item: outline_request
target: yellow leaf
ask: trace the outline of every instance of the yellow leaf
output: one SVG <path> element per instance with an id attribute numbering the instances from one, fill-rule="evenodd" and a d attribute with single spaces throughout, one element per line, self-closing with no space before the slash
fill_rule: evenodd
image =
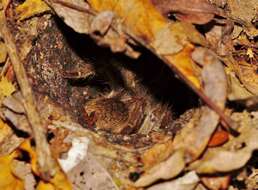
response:
<path id="1" fill-rule="evenodd" d="M 190 44 L 188 44 L 183 50 L 178 53 L 174 55 L 169 55 L 165 57 L 169 60 L 170 60 L 170 64 L 173 65 L 178 68 L 180 72 L 190 80 L 195 86 L 199 88 L 201 87 L 200 84 L 199 80 L 196 75 L 193 67 L 194 63 L 190 55 L 194 48 L 194 46 Z"/>
<path id="2" fill-rule="evenodd" d="M 37 190 L 72 190 L 72 187 L 70 182 L 69 182 L 67 177 L 63 171 L 59 168 L 57 168 L 57 171 L 54 177 L 48 182 L 46 182 L 40 181 L 37 187 Z M 39 172 L 37 166 L 37 156 L 35 151 L 31 145 L 29 140 L 27 140 L 23 142 L 20 147 L 21 149 L 26 151 L 29 153 L 31 160 L 31 164 L 32 170 L 35 174 L 39 175 Z"/>
<path id="3" fill-rule="evenodd" d="M 247 54 L 249 58 L 252 59 L 254 58 L 254 54 L 251 48 L 248 48 L 246 54 L 246 56 Z"/>
<path id="4" fill-rule="evenodd" d="M 16 11 L 18 14 L 18 18 L 19 20 L 23 20 L 31 17 L 45 12 L 50 10 L 50 9 L 46 3 L 44 1 L 40 0 L 26 0 L 23 4 L 19 5 L 16 9 Z"/>
<path id="5" fill-rule="evenodd" d="M 53 184 L 56 189 L 57 190 L 72 190 L 72 188 L 71 184 L 68 180 L 67 176 L 60 170 L 58 170 L 54 177 L 50 180 L 50 183 Z"/>
<path id="6" fill-rule="evenodd" d="M 7 51 L 4 43 L 2 42 L 0 42 L 0 63 L 4 63 L 6 59 L 7 55 Z"/>
<path id="7" fill-rule="evenodd" d="M 30 139 L 26 139 L 20 146 L 19 148 L 29 153 L 31 161 L 31 166 L 32 170 L 35 174 L 39 175 L 39 172 L 37 166 L 37 156 L 35 151 L 32 147 L 30 143 Z"/>
<path id="8" fill-rule="evenodd" d="M 11 82 L 7 80 L 7 79 L 6 77 L 2 77 L 0 81 L 0 95 L 6 96 L 10 96 L 15 90 L 15 88 Z"/>
<path id="9" fill-rule="evenodd" d="M 55 188 L 52 184 L 46 183 L 42 181 L 40 181 L 36 189 L 37 190 L 55 190 Z"/>
<path id="10" fill-rule="evenodd" d="M 0 189 L 3 190 L 24 190 L 24 186 L 23 181 L 15 176 L 12 171 L 12 162 L 13 160 L 17 155 L 18 154 L 15 150 L 12 154 L 5 156 L 1 156 L 0 159 Z"/>
<path id="11" fill-rule="evenodd" d="M 0 144 L 4 141 L 6 137 L 8 137 L 11 133 L 12 135 L 12 131 L 11 128 L 0 119 Z"/>
<path id="12" fill-rule="evenodd" d="M 72 190 L 72 188 L 71 184 L 68 180 L 66 175 L 60 170 L 58 170 L 54 177 L 48 182 L 40 181 L 36 189 L 39 190 Z"/>

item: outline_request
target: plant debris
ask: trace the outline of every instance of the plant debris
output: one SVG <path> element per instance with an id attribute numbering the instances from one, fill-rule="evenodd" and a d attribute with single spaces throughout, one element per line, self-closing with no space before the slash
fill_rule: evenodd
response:
<path id="1" fill-rule="evenodd" d="M 74 1 L 62 0 L 1 0 L 0 5 L 0 171 L 0 188 L 10 190 L 50 190 L 88 190 L 92 189 L 111 190 L 147 190 L 164 189 L 197 190 L 244 189 L 251 190 L 258 189 L 258 170 L 257 166 L 258 136 L 258 55 L 257 36 L 258 4 L 257 0 L 163 0 L 132 0 L 128 1 L 106 0 L 78 0 Z"/>

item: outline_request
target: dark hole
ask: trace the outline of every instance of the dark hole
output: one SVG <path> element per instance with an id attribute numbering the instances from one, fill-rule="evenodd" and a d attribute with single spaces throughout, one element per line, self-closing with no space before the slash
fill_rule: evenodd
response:
<path id="1" fill-rule="evenodd" d="M 19 137 L 24 138 L 28 138 L 30 135 L 26 132 L 22 130 L 17 128 L 17 127 L 13 125 L 11 121 L 7 120 L 6 122 L 12 129 L 15 134 Z"/>
<path id="2" fill-rule="evenodd" d="M 244 181 L 240 181 L 235 178 L 233 178 L 232 181 L 232 183 L 231 183 L 233 187 L 236 187 L 238 189 L 246 189 L 246 185 Z"/>
<path id="3" fill-rule="evenodd" d="M 50 142 L 55 136 L 53 132 L 49 131 L 48 130 L 47 137 L 47 141 Z"/>
<path id="4" fill-rule="evenodd" d="M 36 146 L 35 140 L 33 139 L 31 139 L 30 144 L 31 142 L 31 146 Z"/>
<path id="5" fill-rule="evenodd" d="M 140 174 L 137 172 L 131 172 L 129 175 L 129 179 L 134 182 L 136 181 L 140 178 Z"/>
<path id="6" fill-rule="evenodd" d="M 169 12 L 167 15 L 167 18 L 173 21 L 176 21 L 177 20 L 174 13 L 173 12 Z"/>
<path id="7" fill-rule="evenodd" d="M 70 28 L 63 23 L 60 19 L 56 18 L 56 23 L 63 34 L 68 44 L 79 57 L 84 60 L 90 60 L 96 68 L 96 78 L 90 82 L 86 80 L 82 80 L 70 81 L 70 84 L 78 86 L 88 85 L 93 86 L 97 84 L 99 88 L 105 87 L 104 93 L 109 89 L 106 84 L 108 84 L 103 77 L 103 72 L 110 72 L 115 79 L 117 88 L 126 89 L 126 88 L 119 72 L 115 66 L 109 63 L 103 64 L 103 61 L 110 60 L 111 57 L 124 64 L 122 66 L 134 72 L 140 79 L 140 81 L 148 91 L 158 101 L 166 104 L 172 107 L 174 113 L 174 117 L 178 117 L 187 110 L 199 106 L 199 99 L 197 95 L 181 80 L 175 77 L 175 73 L 158 58 L 153 53 L 142 47 L 138 47 L 138 49 L 142 54 L 137 60 L 133 60 L 124 55 L 112 53 L 109 48 L 98 47 L 95 42 L 86 35 L 76 33 Z"/>
<path id="8" fill-rule="evenodd" d="M 23 150 L 21 150 L 21 154 L 20 155 L 17 159 L 17 160 L 24 161 L 24 162 L 29 163 L 31 159 L 29 153 Z"/>
<path id="9" fill-rule="evenodd" d="M 83 170 L 81 173 L 80 171 L 80 176 L 83 176 L 84 174 Z"/>
<path id="10" fill-rule="evenodd" d="M 94 31 L 94 33 L 93 31 L 94 35 L 99 36 L 101 36 L 101 33 L 98 31 Z"/>

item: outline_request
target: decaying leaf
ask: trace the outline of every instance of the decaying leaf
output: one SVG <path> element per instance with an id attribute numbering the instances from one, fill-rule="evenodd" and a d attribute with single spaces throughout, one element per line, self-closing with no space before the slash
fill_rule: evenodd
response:
<path id="1" fill-rule="evenodd" d="M 258 75 L 254 68 L 245 62 L 240 62 L 239 65 L 236 66 L 236 73 L 240 79 L 240 80 L 244 85 L 248 91 L 249 91 L 255 95 L 258 95 Z"/>
<path id="2" fill-rule="evenodd" d="M 242 0 L 228 0 L 227 3 L 230 13 L 234 18 L 239 19 L 243 22 L 244 22 L 244 28 L 246 28 L 247 33 L 252 37 L 254 37 L 258 35 L 258 31 L 251 24 L 257 14 L 258 6 L 257 0 L 252 0 L 248 1 Z"/>

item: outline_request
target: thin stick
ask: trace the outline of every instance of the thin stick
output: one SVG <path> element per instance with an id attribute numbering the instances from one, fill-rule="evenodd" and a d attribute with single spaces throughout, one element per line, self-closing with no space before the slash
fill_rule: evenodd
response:
<path id="1" fill-rule="evenodd" d="M 54 175 L 56 170 L 57 166 L 54 160 L 51 155 L 50 149 L 45 136 L 45 129 L 43 128 L 41 119 L 36 107 L 35 100 L 33 95 L 32 90 L 27 77 L 25 69 L 19 57 L 15 43 L 12 35 L 9 29 L 8 29 L 6 17 L 3 13 L 0 17 L 1 22 L 0 23 L 0 31 L 2 35 L 6 45 L 9 57 L 11 61 L 14 71 L 24 99 L 24 106 L 27 116 L 29 122 L 35 139 L 36 147 L 36 152 L 38 157 L 39 171 L 43 178 L 47 180 Z"/>

